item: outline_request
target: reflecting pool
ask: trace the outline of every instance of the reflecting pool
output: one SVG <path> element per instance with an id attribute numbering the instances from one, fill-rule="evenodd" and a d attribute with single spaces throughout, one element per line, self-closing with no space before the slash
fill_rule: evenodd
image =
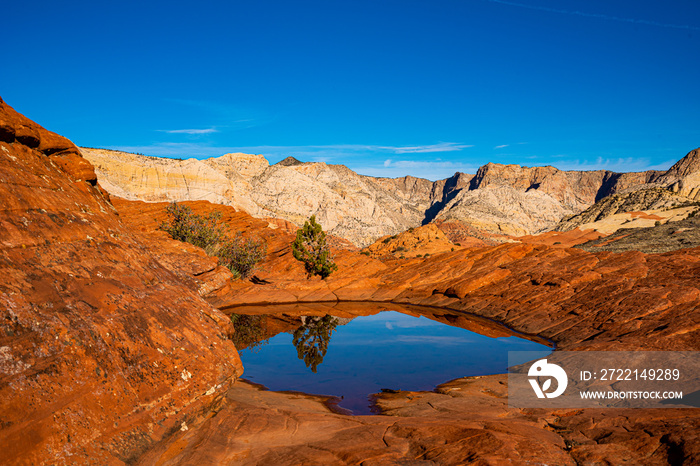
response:
<path id="1" fill-rule="evenodd" d="M 439 384 L 459 377 L 507 373 L 508 351 L 552 351 L 542 340 L 535 341 L 518 336 L 500 324 L 452 311 L 421 307 L 378 303 L 340 303 L 333 305 L 320 303 L 300 305 L 276 305 L 228 309 L 237 330 L 236 341 L 244 367 L 243 378 L 273 390 L 296 391 L 342 398 L 337 405 L 356 414 L 368 414 L 372 412 L 369 395 L 384 390 L 432 390 Z"/>

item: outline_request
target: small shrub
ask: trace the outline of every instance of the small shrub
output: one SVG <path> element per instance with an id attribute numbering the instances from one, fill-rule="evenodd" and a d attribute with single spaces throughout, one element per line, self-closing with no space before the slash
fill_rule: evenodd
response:
<path id="1" fill-rule="evenodd" d="M 250 239 L 243 239 L 238 232 L 233 238 L 229 238 L 227 228 L 221 221 L 221 212 L 213 212 L 204 217 L 194 213 L 191 208 L 172 202 L 165 210 L 170 219 L 161 223 L 159 229 L 165 231 L 174 239 L 192 244 L 205 250 L 208 255 L 218 257 L 222 265 L 228 267 L 236 277 L 245 278 L 249 277 L 255 268 L 266 257 L 266 244 L 262 241 Z"/>
<path id="2" fill-rule="evenodd" d="M 366 256 L 370 256 L 370 252 L 365 250 L 366 251 L 362 251 L 359 253 Z"/>
<path id="3" fill-rule="evenodd" d="M 455 248 L 453 247 L 451 247 L 451 252 L 454 252 Z"/>
<path id="4" fill-rule="evenodd" d="M 405 247 L 401 246 L 400 246 L 396 248 L 394 252 L 403 252 L 407 250 Z"/>
<path id="5" fill-rule="evenodd" d="M 456 246 L 461 247 L 461 243 L 455 243 Z"/>
<path id="6" fill-rule="evenodd" d="M 411 232 L 415 231 L 414 230 L 414 229 L 415 228 L 411 227 L 406 231 Z"/>
<path id="7" fill-rule="evenodd" d="M 201 216 L 194 213 L 190 207 L 181 205 L 174 202 L 166 206 L 166 213 L 170 220 L 162 222 L 158 228 L 165 231 L 174 239 L 192 244 L 205 250 L 208 254 L 212 255 L 212 249 L 225 238 L 226 229 L 220 222 L 221 216 L 221 212 L 213 212 L 206 216 Z"/>
<path id="8" fill-rule="evenodd" d="M 423 256 L 421 254 L 417 254 L 416 257 L 417 258 L 419 258 Z"/>
<path id="9" fill-rule="evenodd" d="M 661 224 L 661 222 L 657 220 L 657 222 L 656 220 L 654 226 L 660 226 Z"/>
<path id="10" fill-rule="evenodd" d="M 383 240 L 383 244 L 386 244 L 390 242 L 391 238 L 389 237 L 388 237 Z"/>
<path id="11" fill-rule="evenodd" d="M 316 222 L 314 214 L 312 215 L 302 228 L 297 231 L 296 238 L 292 244 L 292 251 L 294 258 L 304 263 L 305 268 L 308 278 L 314 275 L 319 275 L 322 279 L 326 279 L 333 271 L 337 270 L 337 266 L 333 261 L 330 249 L 326 241 L 326 235 L 323 231 L 321 225 Z"/>
<path id="12" fill-rule="evenodd" d="M 405 259 L 405 255 L 400 255 L 400 259 Z"/>
<path id="13" fill-rule="evenodd" d="M 250 238 L 244 240 L 238 232 L 233 239 L 228 239 L 221 244 L 215 255 L 221 260 L 222 264 L 228 268 L 235 275 L 241 278 L 246 278 L 250 276 L 255 269 L 258 263 L 262 261 L 266 256 L 267 248 L 264 242 L 255 240 Z"/>
<path id="14" fill-rule="evenodd" d="M 554 245 L 560 245 L 563 243 L 559 241 L 557 241 L 552 244 Z"/>

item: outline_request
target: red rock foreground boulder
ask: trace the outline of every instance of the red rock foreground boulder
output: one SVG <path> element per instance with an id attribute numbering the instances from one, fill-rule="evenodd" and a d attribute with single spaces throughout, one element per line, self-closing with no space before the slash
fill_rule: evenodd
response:
<path id="1" fill-rule="evenodd" d="M 217 406 L 242 369 L 235 348 L 228 338 L 227 318 L 201 299 L 197 292 L 183 284 L 192 270 L 216 268 L 209 258 L 190 254 L 190 264 L 182 270 L 169 269 L 154 258 L 150 246 L 124 226 L 96 182 L 94 171 L 70 141 L 42 128 L 15 112 L 0 99 L 0 275 L 0 427 L 0 464 L 121 464 L 135 459 L 156 442 L 206 416 Z"/>

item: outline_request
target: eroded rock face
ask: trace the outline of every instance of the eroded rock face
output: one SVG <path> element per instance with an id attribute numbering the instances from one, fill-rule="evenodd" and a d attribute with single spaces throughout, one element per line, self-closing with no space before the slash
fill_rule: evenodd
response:
<path id="1" fill-rule="evenodd" d="M 562 221 L 556 226 L 555 231 L 569 231 L 577 228 L 590 229 L 597 229 L 603 226 L 594 224 L 596 223 L 622 213 L 662 210 L 669 210 L 681 206 L 689 204 L 691 199 L 674 193 L 667 189 L 658 186 L 634 190 L 623 193 L 610 195 L 578 214 Z M 663 219 L 659 216 L 658 220 Z"/>
<path id="2" fill-rule="evenodd" d="M 228 154 L 219 158 L 179 160 L 156 158 L 118 152 L 83 148 L 82 153 L 94 164 L 105 187 L 110 193 L 129 200 L 164 201 L 207 200 L 214 203 L 232 206 L 259 218 L 267 217 L 285 219 L 300 227 L 313 213 L 327 232 L 346 239 L 357 245 L 366 245 L 383 235 L 396 233 L 420 224 L 430 204 L 431 182 L 413 177 L 385 179 L 360 176 L 343 166 L 289 161 L 270 166 L 263 156 L 243 154 Z"/>
<path id="3" fill-rule="evenodd" d="M 94 170 L 70 141 L 46 130 L 14 111 L 0 99 L 0 269 L 4 278 L 0 283 L 0 455 L 4 464 L 71 464 L 89 461 L 102 464 L 119 464 L 136 458 L 156 442 L 210 415 L 242 369 L 236 351 L 226 335 L 232 330 L 228 318 L 202 300 L 198 294 L 192 274 L 217 268 L 205 255 L 190 254 L 189 264 L 172 268 L 163 265 L 151 252 L 152 245 L 120 223 L 118 214 L 97 186 Z M 191 279 L 190 287 L 182 282 Z"/>
<path id="4" fill-rule="evenodd" d="M 650 225 L 621 225 L 620 218 L 626 223 L 635 219 L 634 212 L 657 216 L 657 220 L 675 221 L 680 214 L 681 219 L 695 211 L 695 209 L 687 209 L 683 212 L 679 211 L 673 215 L 666 214 L 669 210 L 681 207 L 689 207 L 700 198 L 700 148 L 690 152 L 666 172 L 645 172 L 646 176 L 631 173 L 619 174 L 605 182 L 608 186 L 606 197 L 598 198 L 596 203 L 577 214 L 564 218 L 554 229 L 558 231 L 568 231 L 576 228 L 593 229 L 607 234 L 612 233 L 621 228 L 638 227 L 647 227 Z M 632 218 L 624 218 L 618 214 L 632 213 Z"/>
<path id="5" fill-rule="evenodd" d="M 292 230 L 285 224 L 276 224 L 202 201 L 190 204 L 200 213 L 222 209 L 226 221 L 246 235 L 266 238 L 270 255 L 252 281 L 230 281 L 230 274 L 196 248 L 169 240 L 157 227 L 166 205 L 114 200 L 126 221 L 120 221 L 94 179 L 89 165 L 63 139 L 30 122 L 0 101 L 0 266 L 5 278 L 0 284 L 0 448 L 4 463 L 143 463 L 331 464 L 339 462 L 372 464 L 542 462 L 561 464 L 633 461 L 644 464 L 699 461 L 697 410 L 647 411 L 511 411 L 505 407 L 503 380 L 496 376 L 454 381 L 433 392 L 404 392 L 382 395 L 379 405 L 388 416 L 351 418 L 330 413 L 317 397 L 268 392 L 243 384 L 230 385 L 241 367 L 227 333 L 231 331 L 225 316 L 201 300 L 200 295 L 219 306 L 255 302 L 298 302 L 326 300 L 389 300 L 464 310 L 507 323 L 518 330 L 551 338 L 563 349 L 648 349 L 697 350 L 700 332 L 696 311 L 700 305 L 700 262 L 697 248 L 660 255 L 593 253 L 537 242 L 455 250 L 420 259 L 381 261 L 346 250 L 334 250 L 339 270 L 326 280 L 306 280 L 302 265 L 291 257 Z M 420 181 L 405 179 L 403 197 L 414 200 L 422 189 Z M 433 197 L 450 203 L 460 183 L 452 183 L 450 195 Z M 255 162 L 247 161 L 245 167 L 255 173 Z M 56 160 L 66 150 L 69 157 Z"/>
<path id="6" fill-rule="evenodd" d="M 700 217 L 694 214 L 690 217 L 675 221 L 666 222 L 658 220 L 649 220 L 649 226 L 636 228 L 621 228 L 609 236 L 585 242 L 576 247 L 592 252 L 602 251 L 623 252 L 635 250 L 647 253 L 661 253 L 700 246 Z M 659 224 L 654 226 L 655 222 Z"/>
<path id="7" fill-rule="evenodd" d="M 700 147 L 690 152 L 682 159 L 671 167 L 661 178 L 659 182 L 670 186 L 670 189 L 675 193 L 696 200 L 700 198 Z"/>
<path id="8" fill-rule="evenodd" d="M 558 222 L 561 218 L 574 212 L 573 208 L 567 208 L 559 201 L 546 193 L 535 190 L 526 191 L 503 185 L 493 185 L 477 189 L 460 191 L 435 218 L 444 221 L 459 221 L 480 231 L 492 234 L 514 236 L 519 236 L 537 232 L 545 229 Z"/>
<path id="9" fill-rule="evenodd" d="M 454 250 L 461 247 L 456 245 L 448 239 L 444 232 L 435 223 L 431 223 L 417 228 L 413 228 L 394 236 L 388 236 L 381 238 L 365 250 L 374 257 L 394 256 L 395 257 L 414 257 L 417 255 L 424 256 Z"/>
<path id="10" fill-rule="evenodd" d="M 261 155 L 233 154 L 202 160 L 160 159 L 119 152 L 83 148 L 83 153 L 97 168 L 100 177 L 109 193 L 131 200 L 161 201 L 207 200 L 241 209 L 256 217 L 269 217 L 285 219 L 299 226 L 313 214 L 326 230 L 363 248 L 383 236 L 390 235 L 437 220 L 459 222 L 489 234 L 519 236 L 549 229 L 565 217 L 579 213 L 603 197 L 631 187 L 650 183 L 660 176 L 661 172 L 648 172 L 620 174 L 607 171 L 565 172 L 552 167 L 525 167 L 490 163 L 480 168 L 476 175 L 458 173 L 447 179 L 434 182 L 409 176 L 393 179 L 361 176 L 344 166 L 321 163 L 304 163 L 290 157 L 271 167 Z"/>

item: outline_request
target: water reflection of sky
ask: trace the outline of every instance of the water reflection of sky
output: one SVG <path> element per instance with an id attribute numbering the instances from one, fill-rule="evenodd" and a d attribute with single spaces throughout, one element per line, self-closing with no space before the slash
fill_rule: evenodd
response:
<path id="1" fill-rule="evenodd" d="M 272 390 L 290 390 L 343 397 L 340 406 L 352 410 L 356 415 L 369 413 L 368 394 L 379 392 L 383 388 L 409 390 L 431 390 L 438 384 L 463 376 L 507 373 L 508 351 L 550 351 L 548 347 L 518 337 L 492 338 L 437 322 L 424 317 L 416 317 L 392 311 L 386 311 L 375 315 L 356 318 L 344 325 L 338 325 L 332 335 L 327 353 L 315 374 L 299 359 L 290 334 L 283 333 L 271 338 L 268 344 L 256 349 L 240 351 L 245 370 L 244 378 L 264 385 Z"/>

